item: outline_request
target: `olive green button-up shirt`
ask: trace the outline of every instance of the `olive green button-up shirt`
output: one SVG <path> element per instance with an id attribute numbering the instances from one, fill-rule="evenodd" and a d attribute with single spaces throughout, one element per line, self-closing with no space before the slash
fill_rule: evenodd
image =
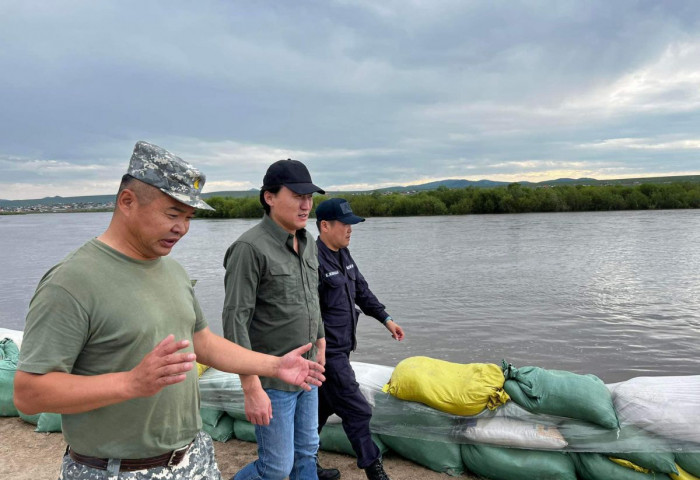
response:
<path id="1" fill-rule="evenodd" d="M 229 247 L 224 257 L 225 277 L 225 298 L 222 316 L 224 337 L 244 347 L 255 351 L 278 356 L 283 355 L 295 348 L 324 337 L 318 294 L 318 268 L 317 247 L 304 228 L 296 232 L 299 253 L 295 252 L 293 246 L 294 236 L 287 232 L 266 214 L 260 223 L 243 234 Z M 260 377 L 262 387 L 288 391 L 296 391 L 301 389 L 274 378 Z M 316 351 L 315 344 L 313 349 L 304 356 L 315 360 Z"/>

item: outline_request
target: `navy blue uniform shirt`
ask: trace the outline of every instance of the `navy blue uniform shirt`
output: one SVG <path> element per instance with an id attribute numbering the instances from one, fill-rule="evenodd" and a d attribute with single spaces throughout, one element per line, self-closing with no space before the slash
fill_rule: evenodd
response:
<path id="1" fill-rule="evenodd" d="M 319 295 L 322 317 L 324 324 L 327 353 L 348 353 L 356 349 L 356 329 L 359 313 L 355 306 L 359 306 L 363 313 L 374 318 L 383 323 L 388 316 L 383 305 L 371 291 L 366 281 L 357 267 L 347 248 L 343 248 L 336 252 L 332 252 L 319 238 L 317 240 L 319 267 Z"/>

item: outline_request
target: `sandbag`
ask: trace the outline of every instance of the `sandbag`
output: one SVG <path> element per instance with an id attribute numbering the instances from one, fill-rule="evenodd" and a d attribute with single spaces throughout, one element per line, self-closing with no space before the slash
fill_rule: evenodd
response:
<path id="1" fill-rule="evenodd" d="M 573 461 L 578 475 L 583 480 L 656 480 L 667 479 L 668 475 L 660 473 L 642 473 L 618 464 L 610 460 L 607 456 L 597 453 L 571 453 L 569 454 Z"/>
<path id="2" fill-rule="evenodd" d="M 585 420 L 602 426 L 606 428 L 617 429 L 619 425 L 610 393 L 603 381 L 594 375 L 581 375 L 566 371 L 550 370 L 531 366 L 516 368 L 504 360 L 503 369 L 505 380 L 504 388 L 512 400 L 530 412 L 554 415 Z"/>
<path id="3" fill-rule="evenodd" d="M 609 460 L 613 462 L 626 468 L 628 468 L 638 472 L 646 473 L 650 473 L 652 470 L 642 467 L 628 460 L 619 458 L 612 457 L 608 457 Z"/>
<path id="4" fill-rule="evenodd" d="M 611 393 L 620 422 L 632 424 L 651 433 L 671 439 L 676 443 L 677 451 L 684 451 L 688 442 L 700 444 L 700 375 L 693 376 L 657 377 L 638 377 L 615 385 Z"/>
<path id="5" fill-rule="evenodd" d="M 652 436 L 643 430 L 631 425 L 621 425 L 620 430 L 610 430 L 585 422 L 568 420 L 559 425 L 559 429 L 567 440 L 571 451 L 604 453 L 608 456 L 628 460 L 639 466 L 656 472 L 669 473 L 676 472 L 675 460 L 668 443 L 665 439 Z"/>
<path id="6" fill-rule="evenodd" d="M 14 384 L 14 379 L 19 358 L 19 349 L 16 343 L 10 338 L 2 338 L 0 341 L 0 416 L 18 416 L 19 414 L 13 402 Z"/>
<path id="7" fill-rule="evenodd" d="M 247 421 L 241 420 L 234 420 L 234 430 L 235 438 L 244 441 L 253 442 L 257 442 L 255 434 L 255 425 Z"/>
<path id="8" fill-rule="evenodd" d="M 20 411 L 19 416 L 22 420 L 36 426 L 35 432 L 62 432 L 61 416 L 60 414 L 47 412 L 30 415 L 25 414 Z"/>
<path id="9" fill-rule="evenodd" d="M 684 470 L 689 473 L 696 477 L 700 477 L 700 452 L 696 453 L 675 453 L 674 455 L 676 463 Z"/>
<path id="10" fill-rule="evenodd" d="M 497 365 L 477 363 L 461 364 L 425 357 L 418 356 L 408 358 L 400 362 L 394 370 L 388 383 L 382 390 L 400 399 L 422 403 L 438 410 L 456 415 L 475 415 L 487 408 L 492 410 L 503 404 L 509 399 L 503 388 L 503 374 Z"/>
<path id="11" fill-rule="evenodd" d="M 437 472 L 444 473 L 453 476 L 458 476 L 462 474 L 464 469 L 461 457 L 460 448 L 459 444 L 430 441 L 413 438 L 408 438 L 385 435 L 379 435 L 382 442 L 391 450 L 403 457 Z"/>
<path id="12" fill-rule="evenodd" d="M 659 473 L 678 473 L 677 467 L 672 453 L 668 452 L 617 452 L 608 455 L 609 457 L 626 460 L 644 469 Z"/>
<path id="13" fill-rule="evenodd" d="M 0 328 L 0 340 L 7 338 L 11 339 L 15 343 L 20 350 L 23 337 L 23 331 L 3 328 Z"/>
<path id="14" fill-rule="evenodd" d="M 41 413 L 38 420 L 37 425 L 35 432 L 62 432 L 62 426 L 61 415 L 56 413 Z"/>
<path id="15" fill-rule="evenodd" d="M 210 368 L 210 366 L 202 364 L 198 362 L 195 362 L 197 366 L 198 376 L 199 377 L 201 377 L 204 373 L 206 371 Z"/>
<path id="16" fill-rule="evenodd" d="M 561 452 L 547 452 L 481 445 L 466 445 L 461 445 L 461 454 L 465 467 L 472 472 L 484 477 L 495 480 L 576 480 L 576 474 L 574 466 L 568 455 Z"/>
<path id="17" fill-rule="evenodd" d="M 358 382 L 360 391 L 373 408 L 375 405 L 375 395 L 382 392 L 383 388 L 390 380 L 395 367 L 392 367 L 361 362 L 351 361 L 351 366 L 355 373 L 356 381 Z"/>
<path id="18" fill-rule="evenodd" d="M 567 446 L 566 441 L 556 427 L 526 422 L 511 418 L 495 417 L 487 418 L 473 419 L 454 429 L 457 434 L 456 440 L 461 442 L 462 439 L 471 443 L 489 444 L 510 447 L 536 449 L 561 449 Z"/>
<path id="19" fill-rule="evenodd" d="M 677 466 L 677 468 L 679 472 L 678 474 L 669 474 L 670 477 L 674 480 L 700 480 L 700 478 L 697 477 L 684 470 L 679 466 Z"/>
<path id="20" fill-rule="evenodd" d="M 356 457 L 356 454 L 341 424 L 326 424 L 323 428 L 320 434 L 320 449 L 326 451 L 341 453 Z M 372 434 L 372 439 L 379 449 L 382 455 L 388 450 L 378 435 Z"/>
<path id="21" fill-rule="evenodd" d="M 227 413 L 215 409 L 205 408 L 200 408 L 200 415 L 202 419 L 202 429 L 211 436 L 214 441 L 225 442 L 234 436 L 234 419 L 226 414 Z"/>

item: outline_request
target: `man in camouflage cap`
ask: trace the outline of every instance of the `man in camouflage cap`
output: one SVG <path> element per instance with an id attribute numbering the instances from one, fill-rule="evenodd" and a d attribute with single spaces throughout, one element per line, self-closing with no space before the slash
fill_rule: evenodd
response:
<path id="1" fill-rule="evenodd" d="M 185 270 L 167 254 L 187 232 L 196 208 L 211 208 L 199 198 L 205 178 L 198 170 L 160 147 L 139 141 L 136 146 L 126 175 L 122 178 L 112 219 L 106 231 L 69 255 L 43 277 L 30 304 L 15 382 L 15 404 L 23 413 L 54 412 L 62 414 L 62 430 L 69 447 L 62 460 L 61 475 L 62 480 L 82 480 L 104 478 L 139 479 L 220 479 L 210 436 L 201 431 L 196 360 L 224 371 L 274 377 L 307 390 L 323 381 L 322 366 L 301 357 L 312 347 L 309 343 L 281 357 L 252 352 L 210 332 Z"/>

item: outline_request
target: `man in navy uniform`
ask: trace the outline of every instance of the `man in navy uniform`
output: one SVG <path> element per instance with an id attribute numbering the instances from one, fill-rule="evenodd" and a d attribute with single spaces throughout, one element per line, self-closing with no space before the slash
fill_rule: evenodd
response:
<path id="1" fill-rule="evenodd" d="M 370 290 L 368 284 L 360 272 L 348 249 L 353 225 L 365 221 L 361 217 L 354 215 L 347 200 L 340 198 L 333 198 L 322 202 L 315 208 L 319 235 L 317 239 L 319 265 L 319 297 L 326 338 L 326 382 L 319 389 L 319 433 L 330 415 L 336 413 L 342 420 L 343 427 L 357 456 L 357 466 L 364 470 L 369 480 L 390 480 L 383 468 L 380 450 L 372 440 L 369 426 L 372 412 L 370 406 L 360 391 L 349 358 L 350 352 L 356 349 L 356 331 L 359 313 L 355 306 L 359 306 L 363 313 L 376 319 L 384 325 L 394 339 L 401 341 L 404 337 L 404 332 L 387 313 L 384 306 Z M 319 469 L 319 479 L 339 478 L 340 474 L 336 469 Z"/>

